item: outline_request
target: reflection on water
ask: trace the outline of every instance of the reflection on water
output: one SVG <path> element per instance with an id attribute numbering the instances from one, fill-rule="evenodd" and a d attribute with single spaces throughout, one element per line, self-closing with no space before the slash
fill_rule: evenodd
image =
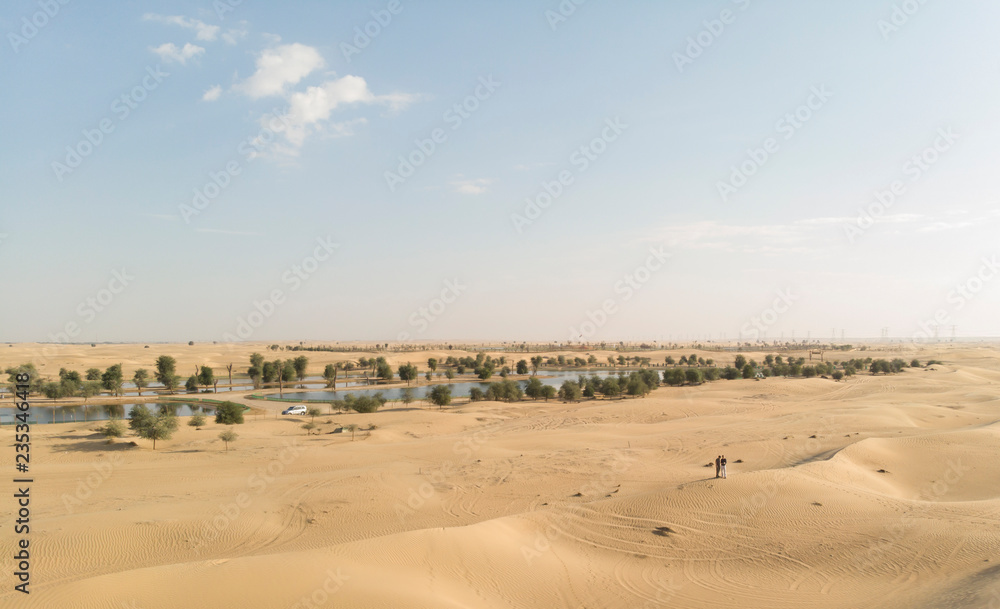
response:
<path id="1" fill-rule="evenodd" d="M 47 406 L 31 405 L 29 423 L 40 424 L 87 421 L 94 421 L 107 420 L 111 418 L 127 418 L 135 404 L 113 404 L 103 405 L 94 404 L 82 406 Z M 150 402 L 145 404 L 152 412 L 157 412 L 161 405 L 171 409 L 178 416 L 189 416 L 197 412 L 204 413 L 214 412 L 213 406 L 209 404 L 202 405 L 180 402 Z M 15 422 L 16 408 L 0 408 L 0 424 L 7 425 Z"/>

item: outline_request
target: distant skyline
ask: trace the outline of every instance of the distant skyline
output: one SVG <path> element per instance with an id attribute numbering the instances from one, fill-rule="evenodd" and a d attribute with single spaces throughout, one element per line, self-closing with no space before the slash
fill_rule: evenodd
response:
<path id="1" fill-rule="evenodd" d="M 683 340 L 682 336 L 735 340 L 852 337 L 912 339 L 1000 335 L 1000 184 L 1000 56 L 993 31 L 1000 4 L 854 0 L 818 5 L 750 0 L 676 3 L 582 1 L 291 3 L 272 5 L 231 0 L 103 5 L 14 1 L 1 7 L 0 100 L 7 112 L 0 149 L 0 256 L 6 292 L 0 302 L 0 342 L 110 342 L 496 340 L 558 341 Z"/>

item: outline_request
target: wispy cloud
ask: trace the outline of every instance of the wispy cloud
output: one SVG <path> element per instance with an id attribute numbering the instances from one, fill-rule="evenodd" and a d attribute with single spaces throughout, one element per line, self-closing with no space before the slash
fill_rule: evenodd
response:
<path id="1" fill-rule="evenodd" d="M 477 179 L 449 182 L 455 191 L 461 194 L 478 195 L 486 192 L 487 188 L 493 181 L 492 179 L 482 178 Z"/>
<path id="2" fill-rule="evenodd" d="M 143 16 L 144 20 L 157 22 L 169 25 L 174 25 L 195 31 L 197 40 L 208 41 L 214 41 L 217 37 L 221 28 L 219 26 L 209 25 L 199 20 L 180 16 L 168 16 L 151 13 L 148 13 Z"/>
<path id="3" fill-rule="evenodd" d="M 206 90 L 202 97 L 202 100 L 207 101 L 213 101 L 217 100 L 221 96 L 222 90 L 221 85 L 216 85 Z"/>
<path id="4" fill-rule="evenodd" d="M 199 56 L 205 52 L 205 48 L 189 43 L 185 43 L 183 47 L 179 48 L 174 43 L 166 43 L 156 47 L 150 47 L 151 51 L 159 56 L 161 60 L 167 63 L 179 63 L 183 66 L 190 59 Z"/>

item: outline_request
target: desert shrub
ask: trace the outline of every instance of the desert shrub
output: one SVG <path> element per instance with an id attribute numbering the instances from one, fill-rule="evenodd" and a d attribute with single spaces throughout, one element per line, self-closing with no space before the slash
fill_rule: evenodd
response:
<path id="1" fill-rule="evenodd" d="M 216 406 L 215 422 L 219 424 L 229 425 L 240 424 L 244 424 L 244 409 L 242 405 L 228 401 Z"/>

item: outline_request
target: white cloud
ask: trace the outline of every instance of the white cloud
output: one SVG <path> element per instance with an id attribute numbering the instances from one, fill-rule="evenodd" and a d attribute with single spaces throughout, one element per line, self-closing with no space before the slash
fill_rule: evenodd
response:
<path id="1" fill-rule="evenodd" d="M 294 85 L 311 73 L 324 65 L 323 58 L 315 48 L 295 43 L 264 50 L 256 59 L 256 72 L 242 83 L 238 84 L 237 88 L 253 98 L 257 98 L 283 94 L 287 85 Z"/>
<path id="2" fill-rule="evenodd" d="M 227 44 L 235 45 L 246 36 L 248 32 L 243 26 L 238 29 L 230 29 L 222 34 L 222 38 Z"/>
<path id="3" fill-rule="evenodd" d="M 364 118 L 329 124 L 332 112 L 343 105 L 363 104 L 372 105 L 385 105 L 394 110 L 399 110 L 412 102 L 416 97 L 404 94 L 375 95 L 370 91 L 363 77 L 348 75 L 338 79 L 328 81 L 318 86 L 309 87 L 304 91 L 293 93 L 288 97 L 289 107 L 281 122 L 276 125 L 272 115 L 263 116 L 260 124 L 283 134 L 292 149 L 284 148 L 282 152 L 289 153 L 301 146 L 310 133 L 318 133 L 333 137 L 351 136 L 353 126 L 367 122 Z"/>
<path id="4" fill-rule="evenodd" d="M 221 94 L 222 90 L 221 85 L 215 85 L 209 89 L 203 94 L 202 99 L 204 101 L 213 101 L 218 100 Z"/>
<path id="5" fill-rule="evenodd" d="M 192 19 L 181 16 L 167 16 L 149 13 L 143 16 L 143 20 L 154 21 L 170 25 L 175 25 L 196 31 L 196 39 L 204 41 L 214 41 L 217 37 L 221 28 L 219 26 L 209 25 L 197 19 Z"/>
<path id="6" fill-rule="evenodd" d="M 492 179 L 481 178 L 477 179 L 451 182 L 450 184 L 458 193 L 463 194 L 477 195 L 485 193 L 488 185 L 492 183 Z"/>
<path id="7" fill-rule="evenodd" d="M 171 63 L 175 62 L 184 65 L 190 59 L 204 53 L 205 49 L 199 46 L 187 43 L 180 49 L 172 43 L 166 43 L 156 47 L 150 47 L 151 51 L 159 56 L 164 62 Z"/>

